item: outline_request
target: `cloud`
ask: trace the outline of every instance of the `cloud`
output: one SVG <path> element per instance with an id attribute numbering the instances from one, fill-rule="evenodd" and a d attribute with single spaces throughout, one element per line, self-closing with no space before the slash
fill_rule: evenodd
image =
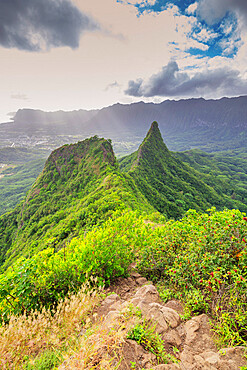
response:
<path id="1" fill-rule="evenodd" d="M 247 15 L 247 1 L 245 0 L 201 0 L 198 5 L 197 10 L 197 15 L 202 19 L 208 23 L 209 25 L 213 25 L 221 20 L 225 17 L 228 12 L 233 12 L 238 15 L 238 17 L 242 18 L 247 27 L 247 21 L 246 23 Z"/>
<path id="2" fill-rule="evenodd" d="M 193 96 L 206 96 L 210 94 L 219 95 L 238 95 L 247 93 L 247 80 L 241 79 L 239 71 L 228 68 L 217 68 L 213 70 L 208 69 L 190 76 L 186 73 L 180 72 L 177 62 L 171 60 L 160 72 L 151 76 L 147 82 L 142 79 L 129 81 L 127 91 L 126 89 L 125 94 L 136 97 L 146 97 L 163 96 L 170 97 Z"/>
<path id="3" fill-rule="evenodd" d="M 26 94 L 22 94 L 19 93 L 15 94 L 11 94 L 11 99 L 24 100 L 28 100 L 28 98 Z"/>
<path id="4" fill-rule="evenodd" d="M 86 31 L 92 31 L 99 28 L 95 21 L 88 16 L 84 14 L 69 0 L 0 0 L 0 12 L 1 16 L 0 31 L 0 45 L 6 48 L 15 48 L 28 51 L 41 51 L 56 47 L 67 46 L 73 49 L 78 48 L 81 34 Z"/>
<path id="5" fill-rule="evenodd" d="M 190 6 L 186 9 L 186 13 L 190 15 L 193 14 L 195 14 L 196 10 L 198 6 L 198 4 L 196 1 L 195 3 L 188 5 Z"/>
<path id="6" fill-rule="evenodd" d="M 151 4 L 151 6 L 155 5 L 156 1 L 157 0 L 116 0 L 121 3 L 125 3 L 129 5 L 140 5 L 144 7 L 146 6 L 150 6 Z"/>
<path id="7" fill-rule="evenodd" d="M 195 35 L 197 40 L 203 42 L 208 42 L 218 37 L 219 35 L 216 33 L 210 30 L 205 29 L 207 28 L 203 28 L 199 31 L 201 32 L 196 33 L 196 35 Z"/>
<path id="8" fill-rule="evenodd" d="M 9 117 L 13 117 L 12 118 L 15 116 L 16 112 L 11 112 L 7 113 L 8 118 Z"/>
<path id="9" fill-rule="evenodd" d="M 111 83 L 106 86 L 105 91 L 107 91 L 111 89 L 118 88 L 120 88 L 120 84 L 116 81 L 112 83 Z"/>

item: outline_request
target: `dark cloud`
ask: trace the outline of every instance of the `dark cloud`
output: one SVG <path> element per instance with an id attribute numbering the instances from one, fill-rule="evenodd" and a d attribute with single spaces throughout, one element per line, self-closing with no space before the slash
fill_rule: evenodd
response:
<path id="1" fill-rule="evenodd" d="M 247 26 L 247 0 L 200 0 L 198 6 L 197 10 L 197 14 L 200 18 L 204 20 L 210 25 L 212 25 L 218 22 L 229 12 L 235 12 L 244 22 Z"/>
<path id="2" fill-rule="evenodd" d="M 81 12 L 74 6 L 70 0 L 0 0 L 0 45 L 7 48 L 16 48 L 21 50 L 36 51 L 48 50 L 54 47 L 68 46 L 73 49 L 79 46 L 80 37 L 83 32 L 95 30 L 100 27 L 89 17 Z"/>
<path id="3" fill-rule="evenodd" d="M 197 72 L 194 76 L 190 77 L 187 73 L 179 72 L 178 64 L 174 61 L 170 61 L 167 66 L 164 66 L 160 72 L 151 76 L 147 82 L 141 79 L 134 81 L 129 81 L 127 90 L 124 92 L 128 95 L 138 97 L 148 97 L 161 96 L 172 97 L 191 96 L 198 97 L 196 96 L 218 95 L 216 94 L 225 95 L 239 95 L 247 93 L 247 81 L 242 79 L 238 71 L 227 68 L 220 68 L 213 70 L 207 70 L 203 72 Z"/>

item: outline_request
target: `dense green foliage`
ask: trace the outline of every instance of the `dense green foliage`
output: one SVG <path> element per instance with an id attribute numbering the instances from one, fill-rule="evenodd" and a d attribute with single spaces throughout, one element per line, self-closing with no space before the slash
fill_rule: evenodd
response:
<path id="1" fill-rule="evenodd" d="M 25 198 L 25 195 L 35 181 L 39 174 L 42 170 L 44 165 L 45 160 L 43 159 L 32 161 L 28 161 L 27 163 L 13 167 L 9 167 L 1 172 L 0 185 L 0 215 L 1 215 L 11 210 L 19 203 Z"/>
<path id="2" fill-rule="evenodd" d="M 109 141 L 95 137 L 73 145 L 66 145 L 53 152 L 46 163 L 45 168 L 29 192 L 25 200 L 12 212 L 0 217 L 0 264 L 3 270 L 17 258 L 23 256 L 30 256 L 43 249 L 50 247 L 57 250 L 65 245 L 73 236 L 82 235 L 95 224 L 101 223 L 109 217 L 115 210 L 134 209 L 141 211 L 154 211 L 153 207 L 149 205 L 129 175 L 120 172 Z"/>
<path id="3" fill-rule="evenodd" d="M 106 221 L 102 226 L 94 227 L 85 237 L 75 238 L 64 248 L 57 252 L 50 248 L 45 250 L 26 260 L 22 258 L 5 272 L 0 278 L 0 308 L 3 318 L 12 313 L 19 313 L 36 309 L 44 305 L 50 307 L 61 299 L 70 291 L 77 291 L 87 278 L 97 276 L 100 283 L 104 280 L 109 283 L 119 276 L 128 274 L 128 265 L 137 260 L 139 272 L 161 284 L 166 288 L 161 288 L 161 297 L 176 297 L 184 300 L 188 308 L 193 314 L 207 312 L 220 321 L 219 329 L 233 343 L 243 343 L 247 336 L 247 268 L 247 242 L 246 227 L 247 217 L 238 210 L 218 212 L 213 209 L 208 213 L 201 214 L 191 209 L 180 221 L 169 221 L 162 225 L 156 226 L 152 223 L 148 223 L 134 212 L 116 213 L 111 220 Z M 157 214 L 157 221 L 161 222 Z"/>
<path id="4" fill-rule="evenodd" d="M 129 264 L 134 260 L 136 252 L 148 242 L 144 239 L 147 235 L 148 226 L 143 226 L 142 218 L 138 217 L 135 213 L 126 213 L 122 215 L 118 212 L 114 215 L 113 220 L 109 219 L 105 224 L 100 227 L 95 227 L 84 237 L 72 239 L 70 243 L 65 247 L 57 252 L 50 248 L 36 254 L 31 258 L 27 259 L 21 258 L 6 271 L 0 278 L 0 312 L 5 318 L 8 313 L 20 313 L 26 310 L 28 311 L 39 308 L 44 305 L 49 307 L 60 300 L 70 291 L 78 291 L 87 277 L 98 277 L 100 283 L 104 281 L 109 282 L 120 276 L 126 274 Z"/>
<path id="5" fill-rule="evenodd" d="M 139 148 L 138 152 L 124 158 L 120 162 L 120 167 L 124 171 L 128 171 L 141 191 L 152 205 L 160 212 L 172 217 L 179 218 L 187 210 L 191 208 L 199 210 L 205 210 L 212 206 L 217 206 L 218 209 L 229 208 L 238 208 L 243 211 L 247 211 L 247 207 L 242 201 L 232 199 L 222 188 L 219 183 L 215 183 L 213 177 L 206 177 L 201 175 L 203 174 L 184 163 L 169 152 L 162 139 L 157 123 L 154 122 L 145 139 Z"/>
<path id="6" fill-rule="evenodd" d="M 246 154 L 239 151 L 232 151 L 208 154 L 199 150 L 193 150 L 181 153 L 174 153 L 175 156 L 184 162 L 188 163 L 192 167 L 199 172 L 201 179 L 209 185 L 221 190 L 221 192 L 229 196 L 233 199 L 247 204 L 247 163 Z"/>
<path id="7" fill-rule="evenodd" d="M 47 157 L 50 151 L 46 150 L 38 149 L 33 149 L 22 147 L 14 148 L 16 147 L 6 147 L 4 148 L 0 148 L 0 163 L 15 165 L 19 165 L 32 161 L 45 158 Z"/>
<path id="8" fill-rule="evenodd" d="M 213 181 L 212 172 L 222 168 L 215 158 L 215 167 L 210 171 L 211 158 L 195 152 L 181 154 L 185 163 L 170 152 L 164 144 L 156 122 L 154 122 L 138 151 L 122 160 L 119 165 L 114 155 L 110 141 L 94 137 L 73 145 L 66 145 L 53 152 L 46 162 L 44 169 L 23 201 L 12 211 L 0 217 L 0 263 L 2 271 L 0 278 L 0 314 L 5 321 L 9 315 L 32 311 L 44 306 L 51 308 L 70 292 L 77 292 L 87 279 L 97 277 L 99 284 L 110 283 L 120 276 L 128 276 L 128 266 L 135 261 L 141 273 L 159 283 L 163 298 L 176 297 L 185 300 L 188 314 L 206 312 L 217 318 L 220 325 L 216 328 L 225 337 L 226 342 L 243 343 L 247 340 L 247 279 L 246 214 L 236 210 L 223 210 L 224 207 L 245 209 L 244 199 L 233 198 L 228 186 L 223 192 L 220 179 Z M 229 186 L 238 186 L 239 175 L 232 180 Z"/>
<path id="9" fill-rule="evenodd" d="M 194 169 L 174 156 L 169 152 L 162 139 L 157 123 L 154 122 L 138 151 L 120 161 L 120 168 L 114 155 L 110 141 L 94 137 L 75 144 L 65 145 L 52 153 L 46 162 L 44 169 L 22 203 L 14 211 L 0 217 L 0 264 L 3 270 L 21 256 L 31 256 L 41 250 L 51 247 L 55 251 L 64 247 L 72 237 L 82 235 L 96 224 L 101 224 L 117 210 L 131 209 L 149 213 L 156 210 L 169 217 L 178 218 L 188 209 L 204 210 L 215 205 L 218 209 L 229 208 L 238 208 L 243 211 L 247 210 L 246 206 L 239 199 L 233 199 L 227 187 L 224 193 L 219 181 L 215 181 L 211 173 L 203 174 L 203 167 Z"/>
<path id="10" fill-rule="evenodd" d="M 148 277 L 158 281 L 163 281 L 163 297 L 170 297 L 170 293 L 185 301 L 188 307 L 193 314 L 206 312 L 218 318 L 220 322 L 218 329 L 226 338 L 226 342 L 231 341 L 237 345 L 247 340 L 247 234 L 246 230 L 247 216 L 236 210 L 217 212 L 213 208 L 209 213 L 198 214 L 195 210 L 191 210 L 179 221 L 169 221 L 164 226 L 156 228 L 153 234 L 153 242 L 146 248 L 142 249 L 138 264 L 140 271 Z"/>

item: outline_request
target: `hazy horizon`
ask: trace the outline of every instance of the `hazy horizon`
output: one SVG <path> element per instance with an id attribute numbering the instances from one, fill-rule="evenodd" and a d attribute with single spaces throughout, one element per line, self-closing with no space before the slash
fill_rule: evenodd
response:
<path id="1" fill-rule="evenodd" d="M 21 6 L 17 0 L 0 0 L 1 29 L 0 36 L 1 80 L 0 92 L 1 96 L 0 123 L 12 120 L 8 114 L 24 108 L 48 111 L 64 111 L 100 109 L 117 103 L 128 104 L 141 101 L 158 103 L 165 100 L 175 100 L 202 97 L 208 99 L 247 95 L 247 67 L 247 4 L 245 0 L 197 0 L 104 0 L 104 2 L 97 0 L 38 0 L 34 3 L 30 0 L 22 0 Z"/>

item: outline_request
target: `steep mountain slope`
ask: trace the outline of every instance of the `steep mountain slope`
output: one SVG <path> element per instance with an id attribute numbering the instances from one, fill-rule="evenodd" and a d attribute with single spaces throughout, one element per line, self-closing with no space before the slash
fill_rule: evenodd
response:
<path id="1" fill-rule="evenodd" d="M 0 217 L 0 264 L 3 270 L 21 256 L 31 256 L 39 251 L 50 247 L 55 251 L 65 247 L 74 236 L 82 236 L 95 225 L 99 225 L 109 218 L 115 211 L 132 210 L 148 213 L 158 211 L 170 218 L 180 218 L 186 210 L 192 208 L 202 211 L 216 205 L 217 209 L 230 208 L 238 208 L 244 212 L 247 208 L 242 202 L 233 199 L 222 191 L 221 187 L 214 186 L 213 181 L 203 181 L 203 176 L 197 171 L 173 156 L 164 143 L 157 122 L 153 123 L 138 151 L 120 161 L 121 170 L 113 152 L 110 140 L 101 139 L 96 136 L 78 143 L 64 146 L 54 151 L 47 160 L 43 171 L 38 178 L 22 203 L 18 205 L 14 211 Z"/>
<path id="2" fill-rule="evenodd" d="M 31 255 L 50 246 L 56 250 L 60 248 L 73 236 L 82 234 L 92 226 L 107 219 L 114 211 L 126 209 L 146 210 L 150 212 L 154 210 L 148 203 L 137 188 L 134 182 L 128 174 L 122 174 L 118 169 L 118 164 L 114 155 L 111 144 L 108 140 L 94 137 L 73 145 L 66 145 L 53 152 L 48 159 L 44 169 L 27 195 L 25 200 L 11 213 L 4 215 L 0 218 L 0 266 L 5 262 L 4 268 L 17 257 Z"/>
<path id="3" fill-rule="evenodd" d="M 27 192 L 31 187 L 42 170 L 44 165 L 45 159 L 37 159 L 39 160 L 29 161 L 26 163 L 16 166 L 10 166 L 4 169 L 2 172 L 0 170 L 0 215 L 10 211 L 18 204 L 24 199 Z"/>
<path id="4" fill-rule="evenodd" d="M 210 153 L 206 153 L 199 150 L 189 150 L 191 151 L 173 153 L 174 156 L 183 162 L 188 164 L 200 173 L 201 179 L 209 185 L 216 187 L 221 188 L 224 193 L 228 195 L 233 199 L 235 199 L 247 204 L 247 160 L 246 155 L 240 153 L 228 151 L 228 153 L 222 152 Z"/>
<path id="5" fill-rule="evenodd" d="M 120 165 L 123 170 L 129 170 L 130 174 L 141 191 L 150 203 L 159 211 L 166 214 L 170 217 L 180 217 L 182 212 L 190 208 L 201 210 L 205 210 L 213 205 L 219 208 L 227 207 L 231 208 L 238 207 L 246 209 L 243 204 L 235 202 L 229 197 L 223 194 L 221 190 L 208 185 L 201 179 L 200 173 L 192 169 L 192 168 L 173 156 L 168 150 L 163 141 L 157 122 L 153 122 L 149 131 L 138 151 L 130 156 L 120 160 Z"/>

